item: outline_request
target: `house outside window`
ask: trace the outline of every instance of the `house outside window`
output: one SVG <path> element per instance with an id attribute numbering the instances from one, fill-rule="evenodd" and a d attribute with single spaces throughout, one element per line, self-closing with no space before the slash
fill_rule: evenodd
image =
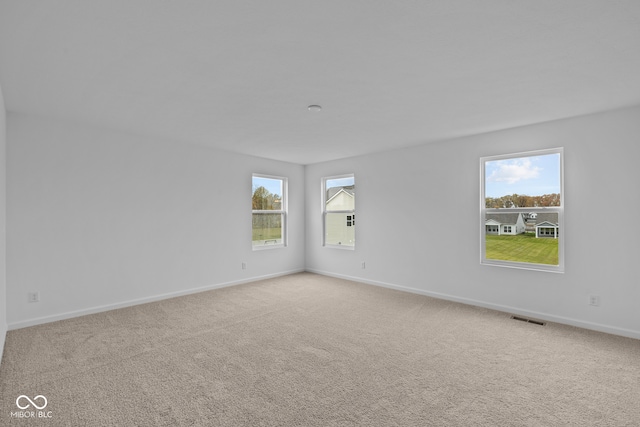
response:
<path id="1" fill-rule="evenodd" d="M 253 174 L 252 179 L 252 246 L 254 250 L 261 249 L 268 249 L 282 247 L 286 246 L 287 198 L 287 178 L 265 175 Z"/>
<path id="2" fill-rule="evenodd" d="M 346 220 L 347 221 L 346 223 L 347 227 L 355 226 L 355 215 L 347 215 Z"/>
<path id="3" fill-rule="evenodd" d="M 480 224 L 481 264 L 558 272 L 564 272 L 564 237 L 562 232 L 564 213 L 563 162 L 563 148 L 485 157 L 480 159 Z"/>
<path id="4" fill-rule="evenodd" d="M 330 177 L 322 179 L 322 185 L 323 246 L 328 247 L 334 247 L 346 249 L 355 249 L 355 179 L 353 174 Z"/>

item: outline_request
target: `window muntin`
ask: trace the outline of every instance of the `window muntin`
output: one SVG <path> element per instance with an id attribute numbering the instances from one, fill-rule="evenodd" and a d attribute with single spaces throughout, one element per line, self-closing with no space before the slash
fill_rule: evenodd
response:
<path id="1" fill-rule="evenodd" d="M 564 242 L 560 232 L 563 228 L 564 199 L 563 182 L 563 148 L 480 158 L 481 182 L 480 218 L 481 222 L 481 263 L 493 265 L 560 272 L 564 272 Z"/>
<path id="2" fill-rule="evenodd" d="M 355 245 L 355 179 L 353 174 L 326 178 L 322 179 L 323 209 L 323 246 L 339 247 L 347 249 L 354 249 Z"/>
<path id="3" fill-rule="evenodd" d="M 286 178 L 263 175 L 253 174 L 252 179 L 252 243 L 253 249 L 262 249 L 278 247 L 282 247 L 286 245 L 286 212 L 287 206 L 286 202 L 287 182 Z"/>

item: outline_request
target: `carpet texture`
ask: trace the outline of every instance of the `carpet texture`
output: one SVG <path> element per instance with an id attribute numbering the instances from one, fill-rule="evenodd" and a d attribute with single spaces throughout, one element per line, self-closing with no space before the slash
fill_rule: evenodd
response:
<path id="1" fill-rule="evenodd" d="M 8 332 L 0 373 L 0 424 L 26 426 L 516 426 L 640 426 L 640 341 L 551 323 L 541 326 L 510 319 L 509 314 L 308 273 L 301 273 Z M 43 412 L 48 418 L 16 418 L 16 399 L 23 394 L 42 407 L 42 395 L 48 400 Z M 22 406 L 30 404 L 24 397 L 18 403 Z"/>

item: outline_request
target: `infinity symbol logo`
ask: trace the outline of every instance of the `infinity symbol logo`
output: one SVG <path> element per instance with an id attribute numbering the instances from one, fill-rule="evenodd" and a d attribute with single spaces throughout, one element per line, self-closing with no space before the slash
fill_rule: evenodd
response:
<path id="1" fill-rule="evenodd" d="M 46 397 L 42 395 L 35 396 L 32 401 L 28 396 L 24 395 L 20 395 L 16 400 L 16 406 L 22 410 L 27 409 L 31 405 L 37 409 L 40 410 L 44 409 L 47 405 L 48 403 Z M 44 402 L 45 403 L 41 406 L 40 406 L 33 401 L 36 401 L 41 398 Z M 25 400 L 28 402 L 25 406 L 21 406 L 20 402 L 21 400 Z"/>

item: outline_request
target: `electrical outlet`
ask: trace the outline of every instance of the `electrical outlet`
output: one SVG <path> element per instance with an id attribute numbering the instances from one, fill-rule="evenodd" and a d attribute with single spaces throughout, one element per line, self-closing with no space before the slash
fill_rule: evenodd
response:
<path id="1" fill-rule="evenodd" d="M 361 264 L 361 268 L 363 269 L 367 268 L 366 267 L 364 260 Z"/>
<path id="2" fill-rule="evenodd" d="M 246 262 L 242 262 L 241 265 L 242 270 L 246 270 L 247 268 L 247 264 Z"/>
<path id="3" fill-rule="evenodd" d="M 28 302 L 32 303 L 35 302 L 39 302 L 39 292 L 35 291 L 37 292 L 29 292 L 28 295 Z"/>
<path id="4" fill-rule="evenodd" d="M 600 297 L 596 295 L 589 295 L 589 305 L 594 306 L 599 306 L 600 304 Z"/>

